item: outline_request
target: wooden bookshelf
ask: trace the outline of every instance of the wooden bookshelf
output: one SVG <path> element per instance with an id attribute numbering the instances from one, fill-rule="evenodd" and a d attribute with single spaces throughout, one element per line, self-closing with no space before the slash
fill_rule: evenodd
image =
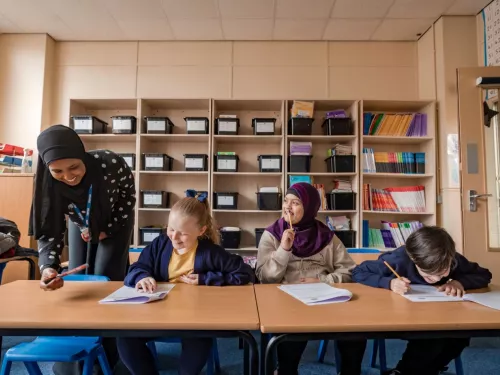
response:
<path id="1" fill-rule="evenodd" d="M 134 174 L 137 194 L 133 248 L 140 248 L 139 228 L 150 225 L 166 226 L 171 206 L 185 195 L 185 189 L 208 190 L 214 218 L 219 226 L 239 226 L 242 230 L 241 248 L 228 250 L 244 255 L 256 255 L 255 228 L 265 228 L 281 216 L 281 210 L 265 211 L 258 210 L 256 193 L 262 186 L 279 186 L 284 194 L 289 184 L 289 177 L 295 175 L 307 175 L 312 177 L 317 184 L 324 184 L 328 193 L 332 188 L 332 179 L 351 179 L 353 190 L 356 194 L 356 210 L 320 210 L 317 218 L 325 223 L 327 216 L 348 216 L 351 220 L 352 229 L 356 231 L 356 246 L 362 247 L 362 219 L 369 220 L 370 227 L 378 227 L 381 220 L 396 221 L 418 220 L 428 225 L 436 223 L 436 137 L 435 101 L 371 101 L 349 100 L 315 100 L 313 132 L 310 136 L 288 134 L 288 119 L 293 100 L 173 99 L 71 99 L 69 115 L 93 115 L 109 123 L 107 134 L 80 135 L 87 149 L 109 149 L 119 153 L 136 153 L 136 162 Z M 424 185 L 426 197 L 426 212 L 412 213 L 365 211 L 362 205 L 364 183 L 369 183 L 378 188 L 397 186 Z M 429 133 L 424 137 L 363 136 L 363 115 L 364 111 L 379 112 L 426 112 Z M 412 175 L 385 173 L 364 173 L 362 169 L 362 151 L 364 147 L 370 147 L 377 151 L 395 151 L 426 152 L 425 175 Z M 337 143 L 352 145 L 352 153 L 356 156 L 355 171 L 351 173 L 328 173 L 326 165 L 327 151 Z M 326 111 L 344 109 L 353 120 L 354 135 L 345 136 L 325 136 L 321 127 Z M 292 141 L 311 142 L 313 155 L 310 173 L 288 172 L 288 157 L 290 153 L 290 145 Z M 174 158 L 173 171 L 142 171 L 142 153 L 166 153 Z M 140 190 L 164 190 L 170 192 L 170 204 L 166 209 L 142 208 Z M 137 117 L 137 134 L 125 135 L 111 134 L 111 115 L 131 115 Z M 173 134 L 145 134 L 144 116 L 167 116 L 174 123 Z M 219 151 L 235 151 L 239 157 L 239 170 L 235 173 L 214 171 L 214 155 Z M 215 129 L 215 121 L 220 114 L 235 114 L 240 120 L 239 135 L 217 135 Z M 212 206 L 214 202 L 213 192 L 239 192 L 237 210 L 218 209 Z M 192 116 L 207 117 L 210 123 L 208 135 L 187 134 L 184 118 Z M 184 171 L 184 154 L 208 154 L 208 170 L 197 172 Z M 276 118 L 275 135 L 265 136 L 254 135 L 251 123 L 255 117 Z M 282 172 L 264 173 L 259 171 L 258 155 L 282 155 Z"/>
<path id="2" fill-rule="evenodd" d="M 436 150 L 436 107 L 435 102 L 429 101 L 361 101 L 360 106 L 360 125 L 359 132 L 362 136 L 360 138 L 360 189 L 361 193 L 360 200 L 360 240 L 362 245 L 363 231 L 363 220 L 368 220 L 370 228 L 381 228 L 381 220 L 392 222 L 420 221 L 425 225 L 436 225 L 436 160 L 435 156 Z M 367 182 L 376 188 L 423 185 L 425 189 L 425 199 L 426 207 L 425 212 L 386 212 L 363 210 L 363 187 Z M 425 113 L 427 117 L 427 135 L 419 137 L 367 135 L 363 135 L 364 123 L 364 112 L 381 113 Z M 363 171 L 363 148 L 371 148 L 376 152 L 425 152 L 425 174 L 413 174 L 372 172 L 368 173 Z M 391 248 L 380 248 L 384 251 L 394 250 Z"/>

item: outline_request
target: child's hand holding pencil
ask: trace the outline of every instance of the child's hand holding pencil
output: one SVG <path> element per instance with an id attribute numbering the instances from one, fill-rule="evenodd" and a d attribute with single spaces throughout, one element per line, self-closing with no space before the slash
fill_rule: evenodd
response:
<path id="1" fill-rule="evenodd" d="M 410 280 L 404 277 L 401 277 L 385 260 L 384 263 L 391 271 L 397 278 L 390 281 L 390 289 L 394 292 L 403 295 L 409 291 L 410 289 Z"/>

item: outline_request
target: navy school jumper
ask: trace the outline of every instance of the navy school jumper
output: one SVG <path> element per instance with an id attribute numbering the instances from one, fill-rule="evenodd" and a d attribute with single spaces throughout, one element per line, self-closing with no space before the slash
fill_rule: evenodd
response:
<path id="1" fill-rule="evenodd" d="M 396 277 L 384 263 L 384 260 L 391 265 L 400 276 L 409 279 L 411 283 L 429 285 L 419 273 L 415 265 L 408 255 L 404 245 L 396 250 L 384 253 L 379 256 L 378 260 L 364 261 L 353 270 L 352 275 L 353 281 L 372 287 L 390 289 L 390 281 Z M 460 254 L 456 253 L 454 263 L 451 268 L 450 273 L 448 277 L 444 277 L 438 282 L 431 285 L 441 285 L 445 283 L 449 280 L 455 280 L 460 282 L 463 286 L 465 290 L 482 288 L 487 287 L 491 280 L 492 276 L 491 272 L 487 269 L 481 267 L 476 263 L 468 261 L 465 257 Z"/>
<path id="2" fill-rule="evenodd" d="M 250 266 L 244 263 L 243 259 L 238 255 L 229 253 L 220 246 L 207 239 L 199 240 L 194 262 L 194 274 L 199 275 L 199 285 L 210 285 L 214 286 L 233 285 L 244 285 L 254 282 L 254 273 Z M 126 286 L 134 287 L 142 279 L 146 277 L 151 277 L 160 282 L 168 282 L 169 279 L 168 268 L 173 249 L 172 243 L 166 235 L 163 234 L 158 237 L 149 245 L 143 249 L 137 262 L 131 266 L 124 282 Z"/>

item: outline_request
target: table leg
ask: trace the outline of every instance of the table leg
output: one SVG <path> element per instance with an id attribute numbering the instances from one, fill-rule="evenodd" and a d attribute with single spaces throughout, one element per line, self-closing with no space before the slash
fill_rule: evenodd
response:
<path id="1" fill-rule="evenodd" d="M 244 350 L 247 351 L 249 350 L 250 366 L 245 366 L 246 368 L 250 367 L 250 375 L 258 375 L 259 371 L 259 359 L 257 342 L 250 332 L 246 331 L 238 331 L 238 336 L 243 339 L 244 343 Z"/>
<path id="2" fill-rule="evenodd" d="M 243 342 L 243 374 L 245 375 L 249 375 L 250 366 L 249 355 L 249 346 L 247 342 Z"/>
<path id="3" fill-rule="evenodd" d="M 25 258 L 25 259 L 29 264 L 29 280 L 35 280 L 35 275 L 36 265 L 33 259 L 29 258 Z"/>
<path id="4" fill-rule="evenodd" d="M 277 347 L 282 341 L 286 341 L 289 335 L 285 334 L 280 334 L 282 335 L 273 336 L 269 341 L 265 350 L 265 371 L 263 375 L 273 375 L 275 370 L 273 356 L 276 351 Z"/>
<path id="5" fill-rule="evenodd" d="M 269 341 L 269 334 L 265 333 L 261 333 L 260 360 L 260 374 L 263 375 L 265 374 L 265 361 L 266 351 Z"/>

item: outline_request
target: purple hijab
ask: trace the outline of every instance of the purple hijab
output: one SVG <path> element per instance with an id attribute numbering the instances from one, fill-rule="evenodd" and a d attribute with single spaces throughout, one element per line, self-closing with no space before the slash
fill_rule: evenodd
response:
<path id="1" fill-rule="evenodd" d="M 304 207 L 304 213 L 303 217 L 299 223 L 292 225 L 295 232 L 295 239 L 292 248 L 292 253 L 296 256 L 303 258 L 311 256 L 319 252 L 330 243 L 335 234 L 325 224 L 315 219 L 320 207 L 321 203 L 320 197 L 317 189 L 310 184 L 301 182 L 294 184 L 288 189 L 287 194 L 292 194 L 298 197 L 301 201 Z M 281 218 L 265 229 L 270 233 L 279 241 L 281 241 L 282 235 L 285 230 L 289 229 L 289 224 L 282 218 Z"/>

